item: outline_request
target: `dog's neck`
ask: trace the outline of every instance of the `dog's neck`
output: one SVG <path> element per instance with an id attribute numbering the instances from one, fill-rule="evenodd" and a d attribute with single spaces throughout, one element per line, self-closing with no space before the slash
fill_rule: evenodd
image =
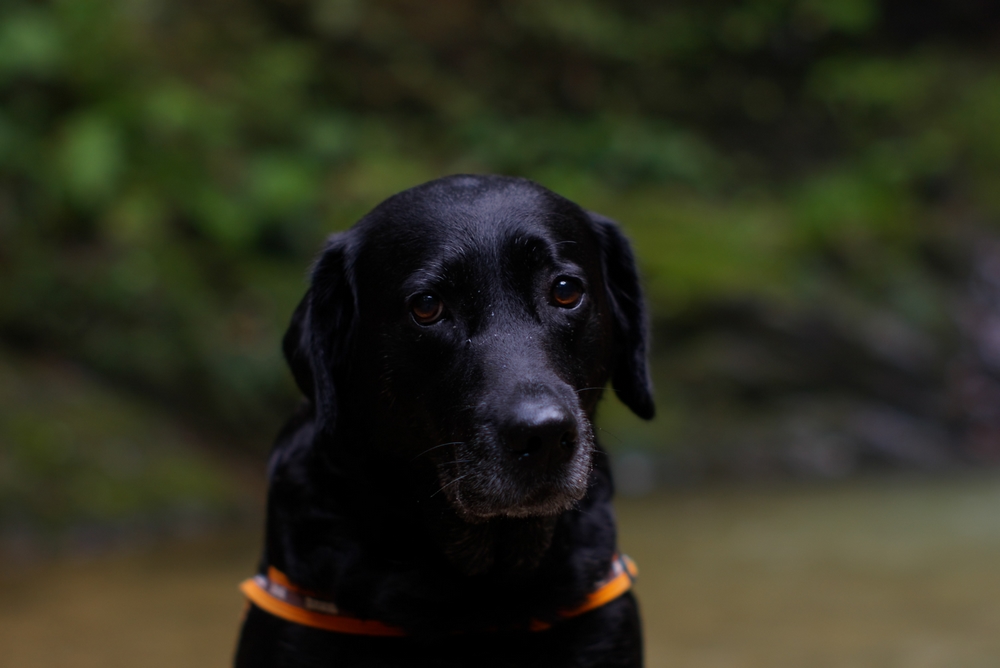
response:
<path id="1" fill-rule="evenodd" d="M 382 461 L 376 466 L 351 466 L 345 470 L 377 470 L 381 474 L 374 479 L 356 480 L 357 498 L 363 498 L 364 512 L 373 514 L 371 520 L 377 523 L 379 542 L 394 554 L 418 552 L 422 539 L 425 557 L 432 553 L 440 555 L 462 576 L 493 576 L 501 580 L 522 578 L 538 568 L 551 546 L 559 516 L 514 518 L 502 516 L 472 521 L 459 515 L 443 495 L 429 496 L 415 490 L 434 486 L 436 480 L 424 482 L 418 472 Z M 423 530 L 413 531 L 416 520 Z"/>
<path id="2" fill-rule="evenodd" d="M 522 518 L 497 517 L 473 524 L 463 520 L 452 512 L 448 515 L 440 516 L 429 523 L 436 537 L 439 549 L 449 562 L 465 576 L 475 576 L 493 573 L 504 577 L 515 578 L 529 574 L 538 568 L 550 548 L 558 520 L 558 516 Z"/>
<path id="3" fill-rule="evenodd" d="M 498 517 L 476 523 L 462 520 L 441 495 L 428 497 L 406 466 L 376 465 L 359 466 L 357 461 L 339 459 L 345 449 L 325 448 L 317 442 L 309 418 L 291 427 L 272 457 L 264 566 L 274 566 L 300 587 L 332 596 L 344 609 L 365 618 L 415 622 L 420 620 L 437 629 L 487 625 L 522 614 L 525 604 L 553 610 L 573 604 L 605 575 L 616 546 L 610 503 L 611 485 L 603 460 L 596 460 L 588 493 L 578 506 L 555 517 L 521 518 Z M 462 617 L 471 601 L 486 598 L 496 604 L 473 620 Z"/>
<path id="4" fill-rule="evenodd" d="M 272 512 L 281 512 L 285 508 L 299 508 L 299 516 L 269 521 L 269 530 L 288 535 L 268 537 L 273 559 L 290 562 L 303 557 L 298 546 L 305 543 L 318 554 L 328 554 L 333 544 L 340 550 L 404 568 L 429 566 L 453 572 L 457 576 L 508 582 L 530 576 L 549 553 L 560 517 L 497 517 L 471 522 L 459 516 L 442 494 L 430 497 L 417 491 L 422 483 L 413 471 L 386 461 L 359 463 L 356 458 L 373 456 L 363 449 L 314 447 L 288 449 L 288 455 L 278 460 L 272 475 Z M 285 495 L 296 496 L 304 489 L 326 490 L 322 499 L 288 503 L 283 500 Z M 326 524 L 336 525 L 330 549 L 322 545 Z M 327 566 L 317 563 L 306 569 L 322 579 L 318 572 Z M 286 560 L 272 552 L 296 547 Z M 303 507 L 315 510 L 316 518 L 301 517 Z M 309 484 L 302 484 L 302 477 L 309 478 Z"/>

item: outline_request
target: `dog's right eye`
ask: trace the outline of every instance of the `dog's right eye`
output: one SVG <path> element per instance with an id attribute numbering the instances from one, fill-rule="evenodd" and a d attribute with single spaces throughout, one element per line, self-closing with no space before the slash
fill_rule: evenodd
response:
<path id="1" fill-rule="evenodd" d="M 581 300 L 584 292 L 584 288 L 580 281 L 571 277 L 560 277 L 553 285 L 551 294 L 552 298 L 556 305 L 566 309 L 574 308 Z"/>
<path id="2" fill-rule="evenodd" d="M 412 298 L 410 304 L 411 312 L 416 322 L 422 325 L 428 325 L 432 324 L 440 319 L 444 311 L 444 305 L 440 298 L 433 294 L 429 293 L 423 293 Z"/>

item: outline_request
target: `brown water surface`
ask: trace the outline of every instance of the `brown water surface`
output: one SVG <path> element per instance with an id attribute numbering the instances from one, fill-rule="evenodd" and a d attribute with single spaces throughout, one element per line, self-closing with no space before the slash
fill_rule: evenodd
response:
<path id="1" fill-rule="evenodd" d="M 642 570 L 638 587 L 646 622 L 649 666 L 717 667 L 891 667 L 908 668 L 1000 666 L 1000 480 L 993 478 L 955 480 L 889 480 L 857 482 L 842 486 L 702 490 L 619 504 L 622 546 L 636 558 Z"/>
<path id="2" fill-rule="evenodd" d="M 645 619 L 649 667 L 984 667 L 1000 665 L 1000 479 L 983 477 L 945 480 L 886 479 L 827 486 L 706 488 L 618 502 L 622 545 L 640 564 L 639 592 Z M 224 666 L 229 662 L 242 603 L 234 585 L 254 568 L 257 538 L 242 534 L 85 560 L 75 559 L 5 568 L 0 578 L 0 664 L 11 668 L 90 667 Z"/>

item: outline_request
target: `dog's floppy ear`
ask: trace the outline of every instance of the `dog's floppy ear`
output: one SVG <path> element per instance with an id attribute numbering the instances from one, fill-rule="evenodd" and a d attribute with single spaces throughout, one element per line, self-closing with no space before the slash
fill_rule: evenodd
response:
<path id="1" fill-rule="evenodd" d="M 613 364 L 611 378 L 612 386 L 620 400 L 642 419 L 651 419 L 655 413 L 647 354 L 649 331 L 648 320 L 634 257 L 628 241 L 613 220 L 592 212 L 587 212 L 596 232 L 601 248 L 601 257 L 608 302 L 613 314 L 614 338 Z"/>
<path id="2" fill-rule="evenodd" d="M 318 430 L 331 430 L 336 419 L 337 405 L 336 384 L 345 367 L 356 318 L 355 292 L 346 255 L 346 235 L 334 235 L 330 240 L 313 268 L 310 287 L 293 314 L 290 326 L 283 339 L 283 350 L 298 387 L 314 405 Z"/>

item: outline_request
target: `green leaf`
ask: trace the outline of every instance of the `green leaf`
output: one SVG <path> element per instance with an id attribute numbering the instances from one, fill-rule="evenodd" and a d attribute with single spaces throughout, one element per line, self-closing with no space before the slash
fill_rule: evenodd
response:
<path id="1" fill-rule="evenodd" d="M 98 114 L 87 114 L 70 119 L 64 127 L 60 149 L 60 162 L 67 192 L 73 201 L 84 206 L 93 206 L 107 200 L 114 193 L 125 165 L 124 142 L 118 127 L 106 117 Z"/>
<path id="2" fill-rule="evenodd" d="M 0 79 L 14 75 L 31 75 L 42 76 L 52 74 L 59 64 L 62 48 L 60 31 L 48 14 L 38 10 L 24 10 L 9 16 L 0 15 Z"/>

